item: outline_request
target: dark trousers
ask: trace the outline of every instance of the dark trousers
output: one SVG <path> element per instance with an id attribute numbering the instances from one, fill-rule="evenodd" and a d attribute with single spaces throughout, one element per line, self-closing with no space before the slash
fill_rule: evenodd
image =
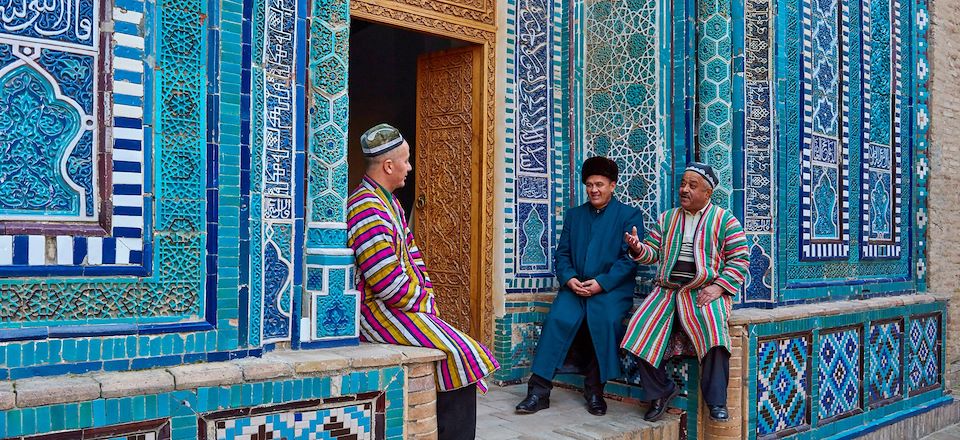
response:
<path id="1" fill-rule="evenodd" d="M 729 361 L 730 355 L 724 347 L 714 347 L 708 351 L 701 363 L 701 389 L 706 405 L 717 405 L 726 406 L 727 400 L 727 388 L 729 377 Z M 667 375 L 662 365 L 658 369 L 645 360 L 639 359 L 639 374 L 642 385 L 649 400 L 653 400 L 669 396 L 677 386 Z"/>
<path id="2" fill-rule="evenodd" d="M 604 384 L 600 379 L 600 369 L 586 319 L 584 319 L 570 347 L 565 365 L 561 368 L 560 373 L 575 372 L 584 374 L 584 396 L 603 394 Z M 552 377 L 546 378 L 534 373 L 528 382 L 528 394 L 534 394 L 544 397 L 549 397 L 552 386 Z"/>
<path id="3" fill-rule="evenodd" d="M 476 435 L 476 405 L 477 393 L 475 383 L 465 387 L 445 392 L 438 392 L 436 404 L 437 412 L 438 440 L 473 440 Z"/>

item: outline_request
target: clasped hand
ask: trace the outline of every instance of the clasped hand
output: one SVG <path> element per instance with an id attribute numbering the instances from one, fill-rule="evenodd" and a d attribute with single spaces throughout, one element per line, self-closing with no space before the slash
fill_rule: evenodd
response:
<path id="1" fill-rule="evenodd" d="M 589 297 L 598 294 L 602 291 L 602 288 L 598 282 L 593 279 L 582 282 L 576 278 L 572 278 L 567 282 L 567 286 L 577 295 L 583 297 Z"/>

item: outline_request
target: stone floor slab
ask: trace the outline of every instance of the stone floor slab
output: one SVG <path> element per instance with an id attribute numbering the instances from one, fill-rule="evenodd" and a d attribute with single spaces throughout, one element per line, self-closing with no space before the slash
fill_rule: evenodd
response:
<path id="1" fill-rule="evenodd" d="M 630 438 L 642 438 L 643 433 L 663 432 L 667 426 L 679 424 L 679 417 L 670 413 L 657 423 L 643 421 L 641 409 L 636 405 L 608 399 L 608 413 L 604 416 L 595 416 L 587 413 L 584 400 L 580 392 L 556 387 L 551 394 L 551 407 L 531 415 L 520 415 L 515 413 L 514 408 L 526 394 L 525 384 L 506 387 L 491 387 L 489 393 L 478 397 L 477 440 L 564 440 L 571 439 L 594 440 L 606 440 Z"/>

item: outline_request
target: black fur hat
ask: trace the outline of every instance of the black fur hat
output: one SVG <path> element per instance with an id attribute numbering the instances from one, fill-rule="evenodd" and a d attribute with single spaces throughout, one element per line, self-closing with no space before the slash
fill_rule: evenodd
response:
<path id="1" fill-rule="evenodd" d="M 617 182 L 619 170 L 617 163 L 608 158 L 601 156 L 596 156 L 587 159 L 583 164 L 581 172 L 581 182 L 584 184 L 589 176 L 598 175 L 609 178 L 613 183 Z"/>

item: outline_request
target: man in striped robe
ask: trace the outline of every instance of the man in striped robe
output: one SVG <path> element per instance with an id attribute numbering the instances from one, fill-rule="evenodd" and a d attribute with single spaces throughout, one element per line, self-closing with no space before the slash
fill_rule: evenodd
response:
<path id="1" fill-rule="evenodd" d="M 448 357 L 436 364 L 438 439 L 474 439 L 476 423 L 476 390 L 487 391 L 483 379 L 500 366 L 487 348 L 440 318 L 436 309 L 433 288 L 421 253 L 408 226 L 402 208 L 392 193 L 403 186 L 412 167 L 409 161 L 410 148 L 396 129 L 386 124 L 380 124 L 361 135 L 361 146 L 367 161 L 366 172 L 359 187 L 349 196 L 347 222 L 349 231 L 348 244 L 355 252 L 359 280 L 357 289 L 364 294 L 360 308 L 360 332 L 362 341 L 426 347 L 444 351 Z"/>
<path id="2" fill-rule="evenodd" d="M 723 422 L 729 419 L 726 403 L 729 374 L 730 338 L 727 322 L 734 298 L 743 284 L 749 265 L 749 251 L 741 223 L 728 211 L 709 202 L 718 180 L 710 166 L 700 163 L 690 163 L 686 169 L 680 187 L 680 207 L 662 213 L 656 225 L 642 242 L 634 230 L 625 237 L 635 261 L 642 264 L 660 264 L 654 280 L 655 288 L 632 316 L 621 346 L 640 358 L 639 375 L 651 405 L 644 418 L 652 422 L 662 416 L 670 400 L 680 393 L 677 385 L 667 377 L 661 363 L 676 319 L 689 337 L 701 361 L 701 389 L 712 419 Z"/>

